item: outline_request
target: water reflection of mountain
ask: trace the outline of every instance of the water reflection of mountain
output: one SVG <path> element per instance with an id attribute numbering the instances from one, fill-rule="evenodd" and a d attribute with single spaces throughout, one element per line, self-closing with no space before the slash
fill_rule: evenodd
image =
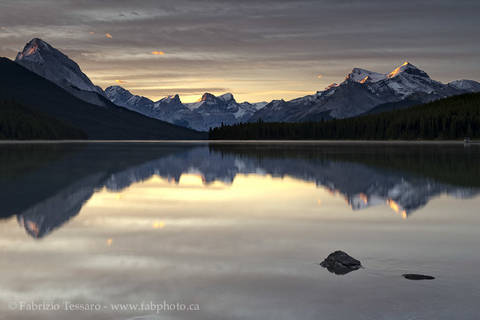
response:
<path id="1" fill-rule="evenodd" d="M 395 210 L 406 216 L 424 205 L 433 197 L 443 194 L 461 198 L 473 197 L 480 191 L 480 169 L 477 165 L 480 153 L 477 148 L 464 148 L 460 146 L 431 145 L 387 146 L 362 145 L 260 144 L 255 145 L 229 144 L 130 144 L 105 144 L 19 145 L 1 146 L 0 199 L 2 204 L 0 215 L 4 217 L 16 214 L 19 222 L 32 237 L 40 238 L 78 214 L 84 203 L 100 188 L 118 191 L 156 175 L 176 181 L 185 173 L 197 173 L 202 175 L 206 184 L 216 181 L 231 183 L 237 174 L 267 174 L 277 177 L 289 176 L 314 183 L 331 191 L 343 195 L 353 210 L 357 210 L 381 203 L 387 203 Z"/>
<path id="2" fill-rule="evenodd" d="M 319 147 L 313 147 L 309 144 L 293 145 L 287 148 L 281 148 L 278 144 L 256 148 L 247 148 L 241 144 L 222 145 L 212 145 L 211 149 L 220 152 L 222 156 L 235 155 L 237 161 L 255 162 L 253 166 L 273 175 L 282 176 L 287 175 L 309 181 L 314 181 L 317 186 L 322 186 L 333 192 L 343 195 L 354 211 L 381 203 L 387 203 L 396 211 L 406 216 L 423 206 L 433 197 L 444 194 L 460 198 L 469 198 L 480 192 L 480 169 L 477 164 L 480 156 L 479 150 L 456 145 L 382 145 L 364 144 L 344 145 L 324 144 Z"/>
<path id="3" fill-rule="evenodd" d="M 127 178 L 130 171 L 153 159 L 159 159 L 170 153 L 184 153 L 185 148 L 171 144 L 163 147 L 151 144 L 22 144 L 20 145 L 0 145 L 0 217 L 7 218 L 15 214 L 20 224 L 24 226 L 27 232 L 34 237 L 40 238 L 63 224 L 77 214 L 88 199 L 98 190 L 106 186 L 112 189 L 118 189 L 118 185 L 113 182 Z M 138 178 L 129 183 L 142 180 Z"/>

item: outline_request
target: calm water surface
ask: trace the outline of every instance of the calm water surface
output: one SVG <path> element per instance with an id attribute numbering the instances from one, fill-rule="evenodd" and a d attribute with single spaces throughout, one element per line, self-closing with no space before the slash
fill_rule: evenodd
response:
<path id="1" fill-rule="evenodd" d="M 42 144 L 0 145 L 0 319 L 384 319 L 478 319 L 480 315 L 480 231 L 480 146 L 447 145 L 305 144 L 86 143 L 82 144 Z M 341 249 L 362 261 L 364 268 L 342 276 L 330 273 L 318 265 L 330 252 Z M 153 304 L 182 304 L 195 310 L 145 310 Z M 405 273 L 420 273 L 436 276 L 433 281 L 409 281 L 400 276 Z M 65 310 L 67 306 L 96 305 L 102 310 Z M 25 310 L 39 304 L 58 306 L 59 310 Z"/>

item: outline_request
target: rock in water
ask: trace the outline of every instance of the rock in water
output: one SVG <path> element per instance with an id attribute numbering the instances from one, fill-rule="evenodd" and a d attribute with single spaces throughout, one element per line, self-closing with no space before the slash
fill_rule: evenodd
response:
<path id="1" fill-rule="evenodd" d="M 435 279 L 435 277 L 427 275 L 417 274 L 403 274 L 402 276 L 407 279 L 412 280 L 431 280 Z"/>
<path id="2" fill-rule="evenodd" d="M 330 272 L 334 273 L 338 275 L 343 275 L 348 273 L 352 271 L 360 269 L 362 266 L 360 262 L 346 253 L 342 251 L 336 251 L 328 255 L 328 256 L 320 265 L 325 268 Z"/>

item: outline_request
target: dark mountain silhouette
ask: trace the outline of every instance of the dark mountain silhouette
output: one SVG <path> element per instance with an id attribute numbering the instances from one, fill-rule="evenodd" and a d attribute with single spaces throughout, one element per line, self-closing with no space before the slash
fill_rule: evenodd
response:
<path id="1" fill-rule="evenodd" d="M 205 134 L 144 116 L 117 106 L 107 100 L 105 106 L 92 105 L 75 97 L 52 82 L 28 70 L 16 63 L 6 58 L 0 58 L 0 100 L 14 100 L 24 105 L 33 111 L 37 111 L 61 121 L 66 124 L 79 129 L 86 133 L 89 139 L 205 139 Z"/>

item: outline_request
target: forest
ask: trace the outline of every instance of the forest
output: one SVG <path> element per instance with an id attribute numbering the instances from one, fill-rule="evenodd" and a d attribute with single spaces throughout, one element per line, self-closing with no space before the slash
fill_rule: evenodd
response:
<path id="1" fill-rule="evenodd" d="M 471 93 L 437 100 L 432 102 L 403 109 L 344 119 L 339 119 L 314 122 L 288 123 L 265 122 L 261 119 L 253 123 L 243 123 L 209 129 L 209 139 L 214 140 L 456 140 L 468 137 L 475 139 L 480 138 L 480 93 Z"/>
<path id="2" fill-rule="evenodd" d="M 83 131 L 57 119 L 37 111 L 34 111 L 27 107 L 12 100 L 0 101 L 0 140 L 35 140 L 42 139 L 46 140 L 67 139 L 86 139 L 87 135 Z"/>

